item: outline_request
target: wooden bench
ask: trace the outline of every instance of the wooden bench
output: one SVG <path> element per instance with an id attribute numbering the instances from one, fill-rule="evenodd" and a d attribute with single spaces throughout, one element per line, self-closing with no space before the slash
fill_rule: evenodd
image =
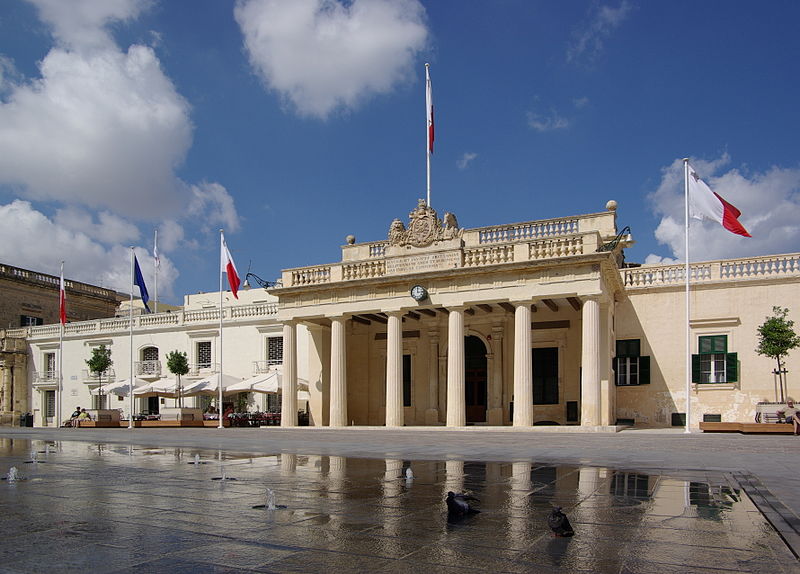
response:
<path id="1" fill-rule="evenodd" d="M 760 402 L 756 404 L 755 421 L 757 423 L 779 423 L 781 416 L 780 418 L 776 412 L 786 407 L 786 403 L 770 402 Z"/>
<path id="2" fill-rule="evenodd" d="M 776 424 L 758 423 L 720 422 L 701 422 L 699 426 L 703 432 L 738 432 L 744 434 L 793 434 L 793 424 L 780 423 Z"/>

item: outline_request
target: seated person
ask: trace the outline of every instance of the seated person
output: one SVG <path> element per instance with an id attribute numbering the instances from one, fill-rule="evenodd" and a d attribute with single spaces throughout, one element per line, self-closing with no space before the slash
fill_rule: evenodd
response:
<path id="1" fill-rule="evenodd" d="M 79 416 L 81 412 L 81 407 L 77 406 L 75 411 L 71 414 L 69 419 L 64 422 L 64 427 L 72 427 L 77 426 L 75 422 Z"/>
<path id="2" fill-rule="evenodd" d="M 92 420 L 90 414 L 85 410 L 87 409 L 81 409 L 81 411 L 78 417 L 77 416 L 77 420 L 81 421 L 86 420 Z"/>
<path id="3" fill-rule="evenodd" d="M 77 406 L 75 411 L 72 414 L 70 418 L 73 419 L 77 418 L 80 415 L 81 411 L 81 407 L 79 406 Z"/>
<path id="4" fill-rule="evenodd" d="M 787 397 L 787 401 L 786 406 L 778 410 L 776 414 L 780 417 L 781 421 L 787 423 L 792 423 L 793 425 L 795 435 L 800 434 L 800 409 L 796 408 L 793 400 L 791 397 Z"/>

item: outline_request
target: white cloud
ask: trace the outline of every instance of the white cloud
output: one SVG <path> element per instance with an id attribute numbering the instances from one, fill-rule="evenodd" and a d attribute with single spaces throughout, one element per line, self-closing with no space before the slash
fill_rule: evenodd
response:
<path id="1" fill-rule="evenodd" d="M 478 157 L 478 153 L 469 152 L 465 152 L 460 159 L 456 161 L 458 169 L 462 170 L 466 169 L 471 162 Z"/>
<path id="2" fill-rule="evenodd" d="M 739 169 L 732 168 L 718 176 L 713 175 L 730 164 L 730 157 L 724 155 L 714 161 L 692 160 L 691 164 L 710 187 L 743 213 L 739 220 L 751 234 L 753 238 L 745 238 L 732 234 L 715 222 L 692 220 L 690 224 L 690 254 L 692 261 L 721 259 L 800 251 L 800 169 L 773 167 L 762 173 L 743 174 Z M 670 249 L 672 257 L 667 259 L 657 254 L 649 254 L 647 262 L 685 260 L 684 233 L 684 168 L 682 159 L 677 159 L 662 170 L 662 180 L 660 186 L 650 197 L 661 220 L 655 232 L 656 239 Z"/>
<path id="3" fill-rule="evenodd" d="M 107 211 L 98 213 L 96 218 L 92 213 L 76 207 L 67 207 L 58 210 L 54 218 L 54 223 L 66 229 L 77 232 L 82 232 L 92 239 L 96 239 L 104 243 L 124 243 L 131 244 L 140 239 L 140 232 L 136 226 L 120 217 Z"/>
<path id="4" fill-rule="evenodd" d="M 182 162 L 191 142 L 191 125 L 188 105 L 164 74 L 152 49 L 144 46 L 132 46 L 127 53 L 109 50 L 86 57 L 76 52 L 52 49 L 40 64 L 41 78 L 24 85 L 16 85 L 6 100 L 0 103 L 0 182 L 18 186 L 22 195 L 30 199 L 49 200 L 105 207 L 129 216 L 150 216 L 156 207 L 167 212 L 180 208 L 183 188 L 172 171 Z"/>
<path id="5" fill-rule="evenodd" d="M 573 98 L 573 104 L 577 109 L 581 109 L 585 107 L 589 104 L 589 98 L 584 96 L 585 97 L 579 97 Z"/>
<path id="6" fill-rule="evenodd" d="M 252 65 L 267 87 L 279 93 L 292 104 L 300 115 L 325 118 L 336 109 L 353 109 L 373 94 L 385 94 L 414 77 L 412 67 L 416 54 L 425 47 L 429 34 L 427 27 L 425 10 L 418 0 L 354 0 L 347 2 L 336 0 L 237 0 L 234 14 L 244 36 L 245 47 Z"/>
<path id="7" fill-rule="evenodd" d="M 539 132 L 545 132 L 569 128 L 570 124 L 569 120 L 559 115 L 556 111 L 551 109 L 548 114 L 541 114 L 530 111 L 527 112 L 527 120 L 529 127 Z"/>
<path id="8" fill-rule="evenodd" d="M 190 216 L 202 216 L 203 228 L 208 229 L 212 226 L 222 226 L 228 231 L 234 232 L 239 229 L 240 221 L 234 205 L 234 201 L 232 197 L 223 186 L 217 183 L 202 182 L 191 187 L 192 198 L 187 207 L 187 211 Z"/>
<path id="9" fill-rule="evenodd" d="M 16 200 L 9 204 L 0 206 L 0 261 L 12 265 L 57 275 L 61 261 L 65 261 L 65 277 L 125 292 L 130 292 L 130 248 L 126 245 L 116 243 L 106 247 L 86 233 L 63 224 L 63 214 L 57 219 L 51 219 L 34 209 L 28 201 Z M 173 295 L 173 285 L 179 274 L 172 261 L 162 253 L 159 277 L 159 297 Z M 136 252 L 146 283 L 151 286 L 154 281 L 154 273 L 152 253 L 137 247 Z"/>
<path id="10" fill-rule="evenodd" d="M 150 6 L 151 2 L 147 0 L 27 0 L 37 7 L 40 18 L 51 26 L 53 34 L 60 44 L 76 50 L 93 49 L 107 49 L 114 47 L 114 42 L 106 28 L 112 23 L 136 18 L 144 10 Z"/>
<path id="11" fill-rule="evenodd" d="M 593 60 L 602 51 L 604 43 L 619 26 L 625 21 L 634 7 L 626 0 L 622 0 L 618 7 L 614 8 L 607 5 L 594 6 L 587 22 L 573 33 L 573 38 L 567 50 L 567 60 L 571 61 L 583 57 Z"/>

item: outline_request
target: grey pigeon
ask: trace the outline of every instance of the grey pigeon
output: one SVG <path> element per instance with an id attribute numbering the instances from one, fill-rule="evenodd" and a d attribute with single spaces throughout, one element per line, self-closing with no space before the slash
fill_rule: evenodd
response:
<path id="1" fill-rule="evenodd" d="M 468 501 L 478 501 L 478 499 L 466 494 L 460 493 L 458 494 L 448 491 L 446 501 L 448 509 L 448 519 L 459 519 L 471 514 L 479 513 L 480 511 L 471 507 Z"/>
<path id="2" fill-rule="evenodd" d="M 570 537 L 574 535 L 574 531 L 566 515 L 561 511 L 561 507 L 554 507 L 548 518 L 548 525 L 556 537 Z"/>

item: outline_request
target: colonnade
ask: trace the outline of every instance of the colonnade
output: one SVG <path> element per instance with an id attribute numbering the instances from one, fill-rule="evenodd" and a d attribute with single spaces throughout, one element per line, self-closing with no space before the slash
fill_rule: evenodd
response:
<path id="1" fill-rule="evenodd" d="M 602 414 L 601 372 L 601 354 L 610 355 L 610 340 L 601 336 L 601 303 L 597 297 L 584 298 L 581 310 L 582 323 L 581 376 L 581 424 L 585 427 L 611 423 Z M 532 338 L 531 301 L 514 303 L 513 380 L 514 409 L 512 424 L 516 427 L 527 427 L 533 424 L 533 373 L 531 356 Z M 447 308 L 448 322 L 446 367 L 446 426 L 461 427 L 466 425 L 464 321 L 465 307 Z M 387 312 L 386 386 L 385 427 L 400 427 L 404 425 L 402 352 L 402 312 Z M 345 335 L 347 316 L 331 317 L 330 341 L 329 427 L 348 426 L 347 407 L 346 343 Z M 297 426 L 297 364 L 296 323 L 288 320 L 283 327 L 284 370 L 281 426 Z M 439 384 L 441 371 L 438 332 L 431 331 L 428 373 L 429 406 L 425 414 L 425 424 L 436 424 L 440 407 Z M 498 382 L 502 380 L 503 367 L 502 344 L 502 326 L 492 329 L 499 342 L 487 355 L 488 368 Z M 502 394 L 500 384 L 488 393 L 487 420 L 492 424 L 502 424 Z"/>

